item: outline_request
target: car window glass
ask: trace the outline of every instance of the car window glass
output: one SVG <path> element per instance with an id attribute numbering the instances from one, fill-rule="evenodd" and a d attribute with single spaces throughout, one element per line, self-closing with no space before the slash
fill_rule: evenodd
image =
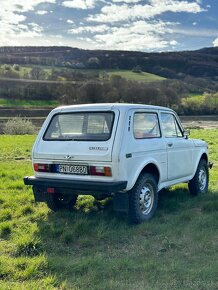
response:
<path id="1" fill-rule="evenodd" d="M 44 140 L 53 141 L 61 140 L 65 141 L 69 140 L 98 141 L 105 141 L 109 139 L 111 135 L 112 131 L 114 116 L 114 112 L 84 112 L 78 113 L 71 112 L 73 113 L 61 113 L 54 115 L 44 135 Z"/>
<path id="2" fill-rule="evenodd" d="M 134 114 L 133 129 L 134 136 L 136 139 L 151 138 L 160 137 L 160 130 L 159 125 L 158 118 L 157 114 L 153 113 L 146 113 L 142 112 L 144 113 L 136 113 Z"/>
<path id="3" fill-rule="evenodd" d="M 180 128 L 174 116 L 174 115 L 167 113 L 161 113 L 161 119 L 163 131 L 165 137 L 181 137 L 183 136 Z"/>

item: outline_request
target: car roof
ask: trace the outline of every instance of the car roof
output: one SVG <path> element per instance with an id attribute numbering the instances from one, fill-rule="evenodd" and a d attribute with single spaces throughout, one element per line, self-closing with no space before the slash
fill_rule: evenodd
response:
<path id="1" fill-rule="evenodd" d="M 63 112 L 67 112 L 77 110 L 87 111 L 88 110 L 104 110 L 102 111 L 109 110 L 118 109 L 120 110 L 127 111 L 130 109 L 139 109 L 158 110 L 162 110 L 173 111 L 169 108 L 160 106 L 146 105 L 140 104 L 122 103 L 94 103 L 96 104 L 91 104 L 73 105 L 57 107 L 55 110 Z"/>

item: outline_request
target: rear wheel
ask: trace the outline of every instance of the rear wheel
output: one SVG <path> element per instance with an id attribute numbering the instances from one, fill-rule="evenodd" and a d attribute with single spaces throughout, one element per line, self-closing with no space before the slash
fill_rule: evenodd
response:
<path id="1" fill-rule="evenodd" d="M 69 195 L 57 194 L 53 194 L 49 193 L 47 196 L 47 200 L 46 201 L 47 205 L 50 209 L 54 211 L 58 211 L 60 209 L 65 208 L 69 210 L 72 210 L 73 206 L 76 204 L 77 198 L 79 196 L 75 195 L 73 196 Z"/>
<path id="2" fill-rule="evenodd" d="M 157 207 L 158 201 L 157 182 L 153 175 L 148 173 L 143 173 L 145 174 L 141 174 L 132 190 L 130 190 L 129 195 L 129 216 L 131 221 L 135 223 L 141 223 L 145 221 L 150 220 L 153 216 L 155 212 Z"/>
<path id="3" fill-rule="evenodd" d="M 209 175 L 208 168 L 206 160 L 202 159 L 201 159 L 198 165 L 195 175 L 188 185 L 190 193 L 193 195 L 197 195 L 202 193 L 206 193 L 208 191 Z"/>

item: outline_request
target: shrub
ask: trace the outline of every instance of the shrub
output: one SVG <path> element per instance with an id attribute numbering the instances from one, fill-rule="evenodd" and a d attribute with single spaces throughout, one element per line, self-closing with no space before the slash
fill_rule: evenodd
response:
<path id="1" fill-rule="evenodd" d="M 5 134 L 14 135 L 18 135 L 33 134 L 36 132 L 36 128 L 29 119 L 20 117 L 18 116 L 19 117 L 15 117 L 7 121 L 4 127 L 4 132 Z"/>

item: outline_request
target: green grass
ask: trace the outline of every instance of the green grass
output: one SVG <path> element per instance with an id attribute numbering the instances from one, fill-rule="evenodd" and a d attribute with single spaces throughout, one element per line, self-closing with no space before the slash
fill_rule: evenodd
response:
<path id="1" fill-rule="evenodd" d="M 1 99 L 0 97 L 0 106 L 7 107 L 15 107 L 13 106 L 20 107 L 44 107 L 49 106 L 54 107 L 60 104 L 59 103 L 57 100 L 23 100 L 15 99 L 17 100 L 11 99 Z"/>
<path id="2" fill-rule="evenodd" d="M 128 80 L 142 82 L 147 82 L 145 83 L 156 81 L 161 81 L 165 79 L 166 78 L 160 77 L 160 76 L 144 72 L 138 73 L 136 73 L 131 71 L 125 70 L 118 70 L 108 71 L 106 70 L 107 73 L 111 76 L 118 75 Z"/>
<path id="3" fill-rule="evenodd" d="M 120 216 L 112 211 L 112 205 L 110 200 L 97 204 L 92 197 L 80 197 L 73 212 L 61 211 L 53 213 L 42 203 L 34 204 L 31 188 L 23 185 L 22 176 L 33 174 L 30 158 L 31 147 L 36 136 L 6 136 L 0 135 L 0 222 L 0 289 L 87 289 L 139 289 L 154 290 L 165 289 L 182 290 L 191 289 L 214 290 L 218 288 L 218 279 L 217 275 L 218 263 L 218 222 L 217 218 L 218 206 L 218 130 L 193 130 L 191 137 L 204 139 L 209 143 L 210 157 L 216 164 L 211 172 L 209 193 L 198 197 L 190 197 L 186 185 L 178 185 L 160 194 L 160 198 L 157 213 L 150 222 L 135 226 L 129 224 L 127 218 Z"/>
<path id="4" fill-rule="evenodd" d="M 10 65 L 2 65 L 4 64 L 0 65 L 0 74 L 1 74 L 5 71 L 5 67 L 10 67 L 11 71 L 14 72 L 18 73 L 20 78 L 24 78 L 25 76 L 26 75 L 30 73 L 32 69 L 32 67 L 40 67 L 43 71 L 46 77 L 50 76 L 53 68 L 54 69 L 60 72 L 64 70 L 64 71 L 68 71 L 70 73 L 71 71 L 84 73 L 85 74 L 89 76 L 91 78 L 95 78 L 97 74 L 101 80 L 105 75 L 109 75 L 109 78 L 114 75 L 117 75 L 122 77 L 128 80 L 134 81 L 145 82 L 161 81 L 165 79 L 166 78 L 153 74 L 144 72 L 138 73 L 130 71 L 132 70 L 106 69 L 73 69 L 66 67 L 41 66 L 19 66 L 19 71 L 17 71 Z"/>
<path id="5" fill-rule="evenodd" d="M 120 76 L 128 80 L 141 82 L 145 82 L 147 83 L 157 81 L 161 81 L 166 79 L 166 78 L 153 74 L 145 72 L 141 72 L 139 73 L 133 72 L 130 70 L 109 69 L 79 69 L 75 70 L 74 68 L 74 71 L 80 71 L 85 74 L 89 75 L 91 77 L 98 74 L 100 79 L 106 78 L 105 79 L 109 78 L 110 80 L 111 76 Z"/>

